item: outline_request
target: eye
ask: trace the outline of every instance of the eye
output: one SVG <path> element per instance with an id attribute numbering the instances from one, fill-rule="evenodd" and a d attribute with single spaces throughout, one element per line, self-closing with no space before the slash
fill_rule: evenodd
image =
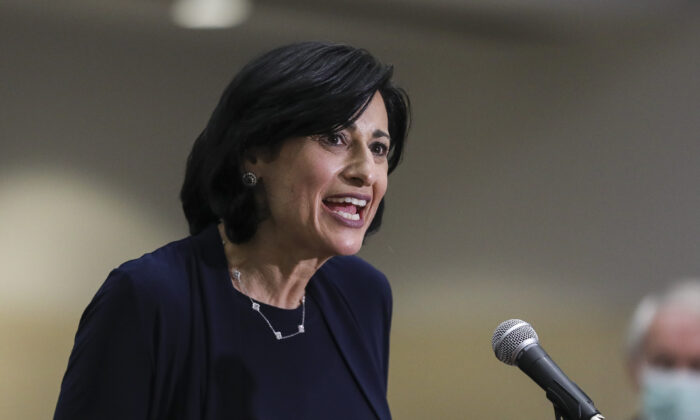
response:
<path id="1" fill-rule="evenodd" d="M 346 140 L 344 134 L 339 132 L 331 133 L 320 135 L 318 136 L 318 140 L 322 143 L 326 145 L 335 146 L 341 146 L 346 144 Z"/>
<path id="2" fill-rule="evenodd" d="M 389 147 L 385 144 L 381 142 L 375 142 L 370 145 L 370 149 L 374 155 L 379 156 L 387 156 L 389 149 Z"/>

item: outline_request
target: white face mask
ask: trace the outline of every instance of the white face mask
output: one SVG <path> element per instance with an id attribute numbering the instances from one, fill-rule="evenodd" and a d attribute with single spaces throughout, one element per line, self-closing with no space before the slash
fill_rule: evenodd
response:
<path id="1" fill-rule="evenodd" d="M 642 379 L 642 418 L 646 420 L 700 420 L 700 373 L 681 370 L 663 370 L 651 367 L 644 368 Z"/>

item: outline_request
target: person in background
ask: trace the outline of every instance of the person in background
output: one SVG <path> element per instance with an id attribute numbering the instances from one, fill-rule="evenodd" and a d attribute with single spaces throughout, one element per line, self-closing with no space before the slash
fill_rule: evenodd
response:
<path id="1" fill-rule="evenodd" d="M 660 295 L 651 295 L 644 298 L 638 305 L 634 313 L 629 327 L 627 345 L 627 357 L 628 367 L 640 401 L 638 420 L 700 420 L 700 280 L 694 279 L 676 284 Z"/>

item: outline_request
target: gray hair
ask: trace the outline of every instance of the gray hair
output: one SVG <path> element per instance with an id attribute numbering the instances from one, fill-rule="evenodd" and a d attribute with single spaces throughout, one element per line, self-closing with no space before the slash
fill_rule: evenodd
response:
<path id="1" fill-rule="evenodd" d="M 681 281 L 671 286 L 663 294 L 650 294 L 643 298 L 637 306 L 633 314 L 628 328 L 626 340 L 626 350 L 628 359 L 632 360 L 640 356 L 644 340 L 651 324 L 659 310 L 663 308 L 672 306 L 676 308 L 680 307 L 700 316 L 700 279 L 696 278 L 689 278 Z"/>

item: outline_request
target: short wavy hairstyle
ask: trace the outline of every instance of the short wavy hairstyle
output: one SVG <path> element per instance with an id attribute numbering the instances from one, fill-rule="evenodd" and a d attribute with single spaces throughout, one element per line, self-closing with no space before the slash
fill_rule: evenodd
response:
<path id="1" fill-rule="evenodd" d="M 410 122 L 410 103 L 406 92 L 392 83 L 393 66 L 383 64 L 365 50 L 346 45 L 316 42 L 305 42 L 280 47 L 268 52 L 249 63 L 235 76 L 223 93 L 205 128 L 195 141 L 187 161 L 186 173 L 180 196 L 190 233 L 194 235 L 213 223 L 224 221 L 227 238 L 236 243 L 246 242 L 254 236 L 261 218 L 252 190 L 242 183 L 243 164 L 246 156 L 255 151 L 276 151 L 283 142 L 290 138 L 332 133 L 348 127 L 358 118 L 376 92 L 380 92 L 386 107 L 391 143 L 388 158 L 388 173 L 392 172 L 400 162 Z M 385 204 L 383 199 L 367 232 L 371 234 L 380 228 Z"/>

